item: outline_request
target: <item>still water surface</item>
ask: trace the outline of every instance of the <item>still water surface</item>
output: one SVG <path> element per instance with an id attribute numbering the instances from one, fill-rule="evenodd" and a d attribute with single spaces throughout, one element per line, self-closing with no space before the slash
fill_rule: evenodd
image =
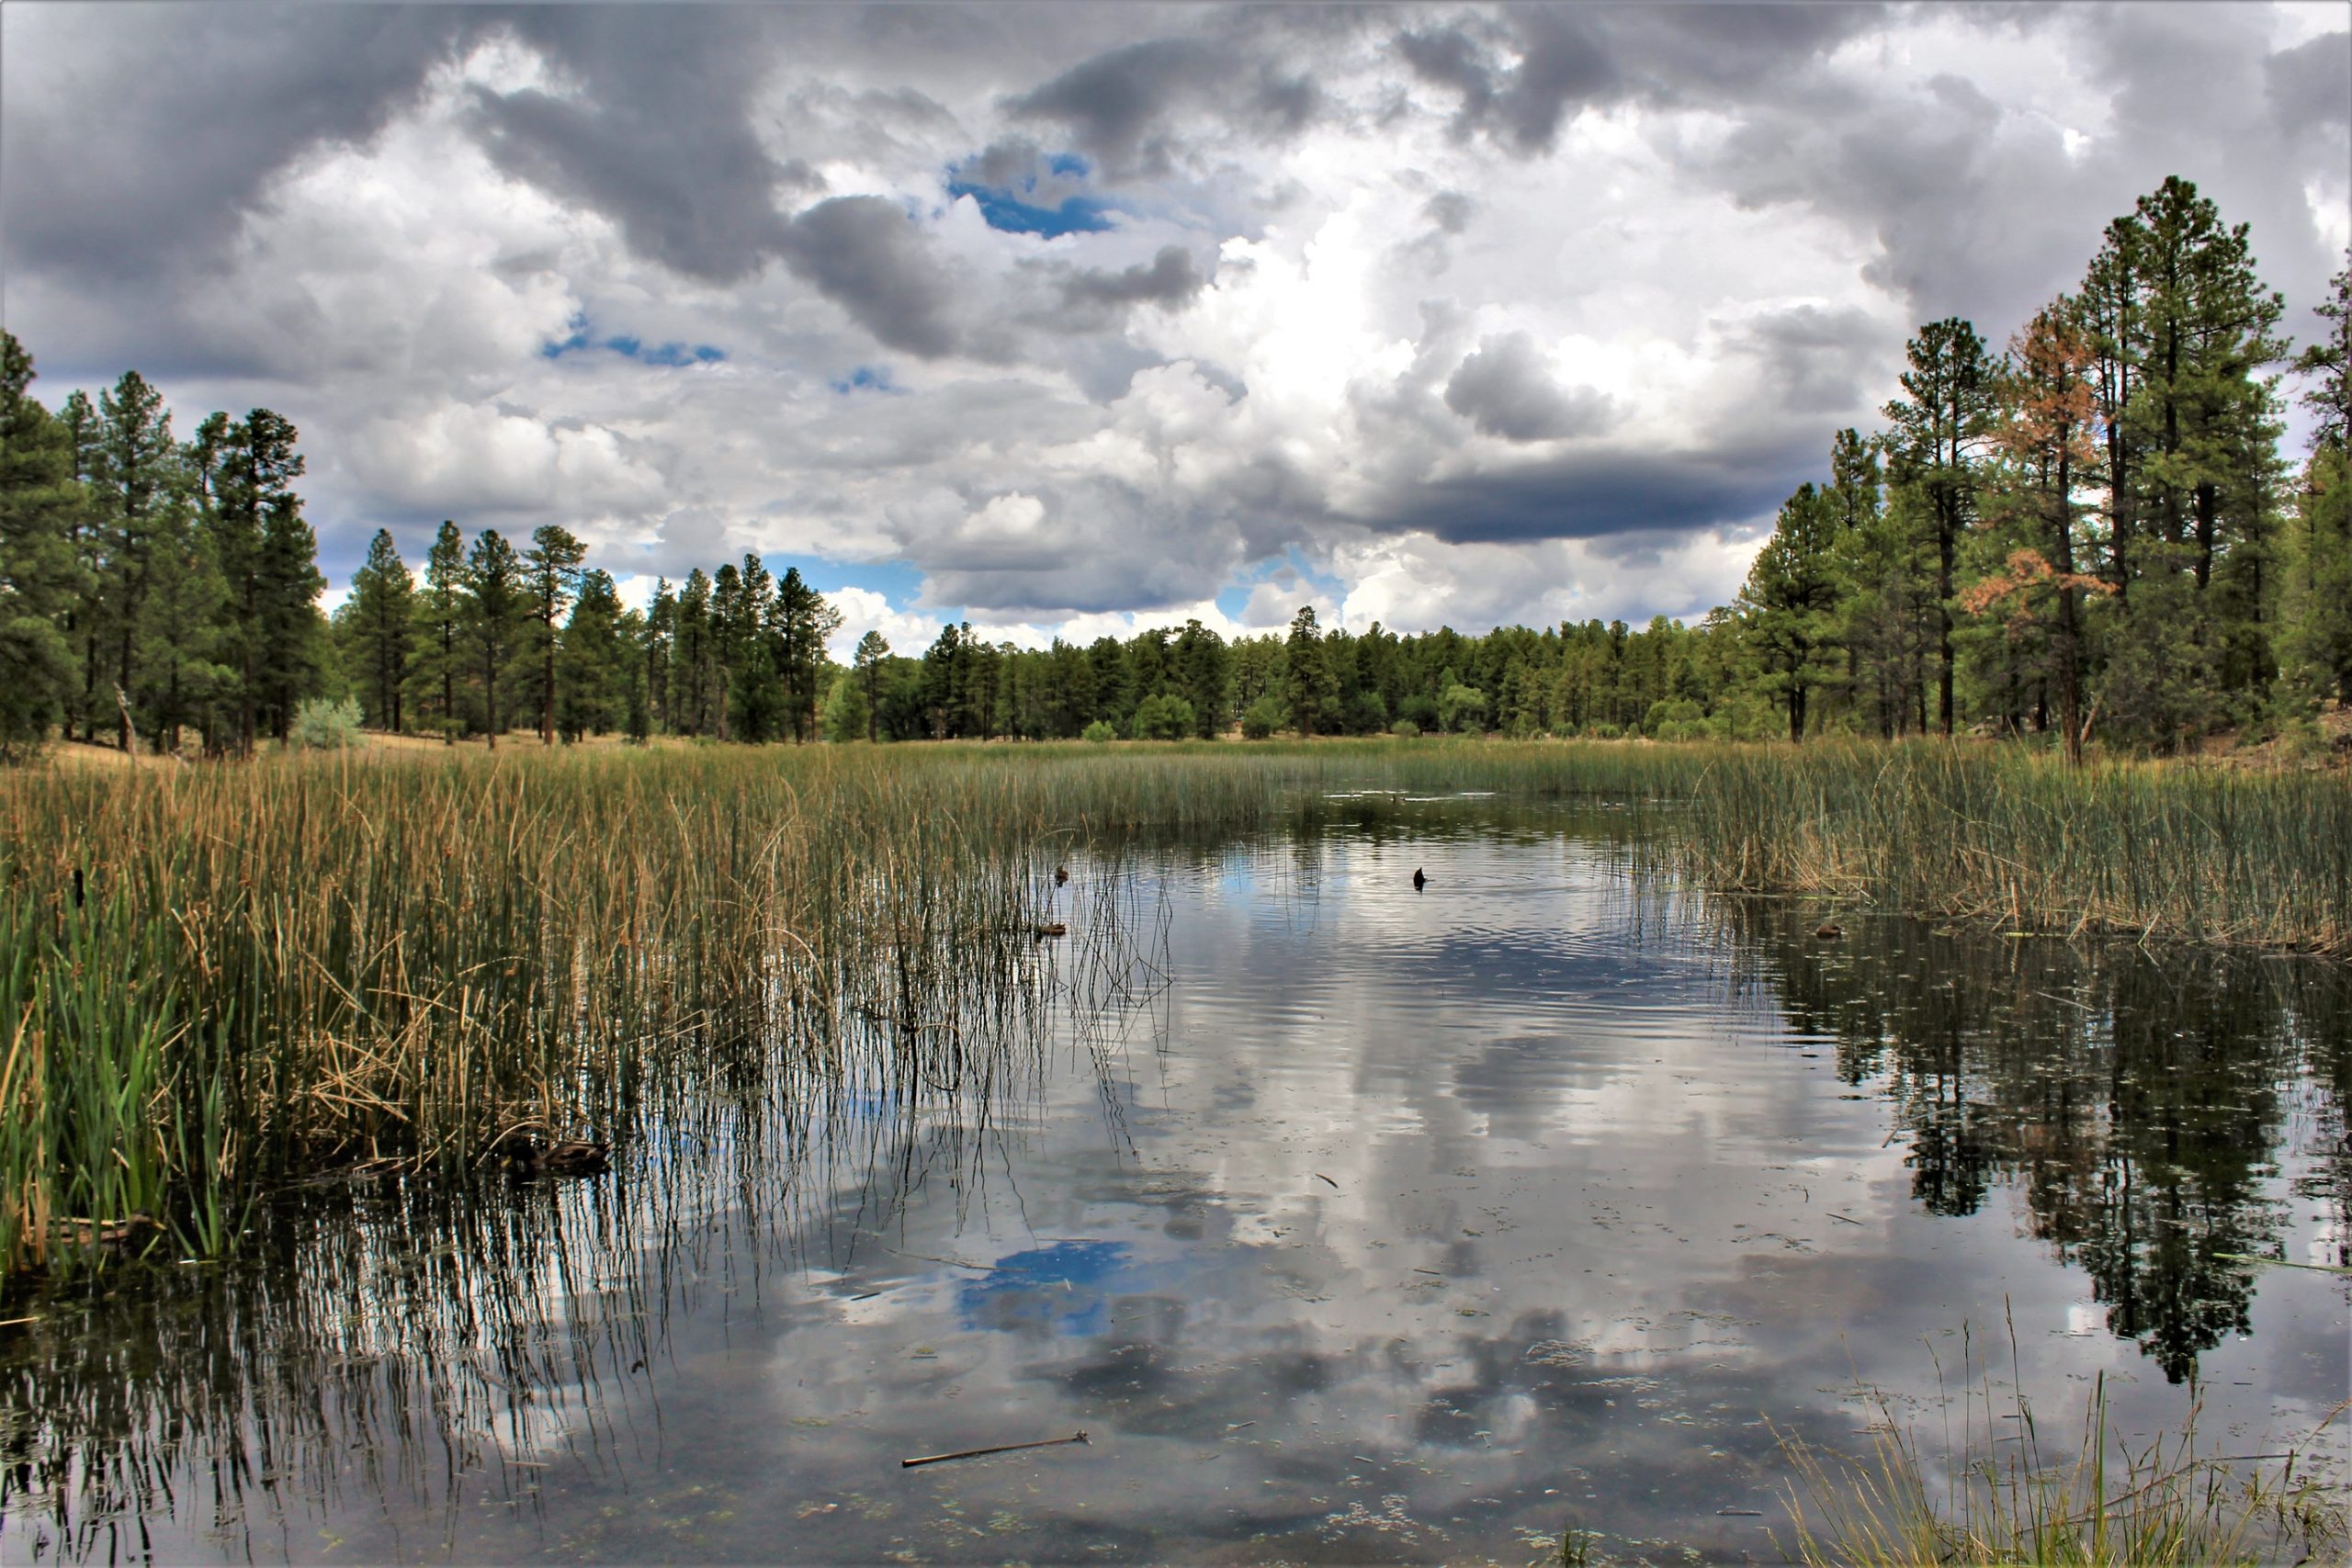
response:
<path id="1" fill-rule="evenodd" d="M 1576 1524 L 1618 1559 L 1778 1559 L 1790 1536 L 1778 1432 L 1859 1452 L 1878 1413 L 1858 1383 L 1932 1438 L 1964 1419 L 1936 1390 L 2014 1367 L 2048 1426 L 2070 1431 L 2099 1371 L 2123 1434 L 2166 1428 L 2199 1393 L 2215 1445 L 2256 1453 L 2312 1428 L 2348 1390 L 2344 1281 L 2224 1255 L 2346 1259 L 2352 982 L 2341 965 L 2076 946 L 1842 910 L 1843 941 L 1816 941 L 1821 904 L 1701 900 L 1634 867 L 1606 810 L 1350 801 L 1315 832 L 1073 867 L 1067 941 L 1040 945 L 1065 993 L 1051 1032 L 919 1106 L 854 1094 L 785 1114 L 760 1081 L 707 1085 L 702 1104 L 660 1111 L 604 1177 L 491 1187 L 472 1201 L 401 1182 L 346 1184 L 255 1215 L 254 1243 L 231 1267 L 169 1269 L 34 1304 L 39 1322 L 0 1329 L 0 1558 L 308 1561 L 1531 1562 Z M 901 1459 L 1077 1433 L 1089 1442 L 903 1470 Z"/>

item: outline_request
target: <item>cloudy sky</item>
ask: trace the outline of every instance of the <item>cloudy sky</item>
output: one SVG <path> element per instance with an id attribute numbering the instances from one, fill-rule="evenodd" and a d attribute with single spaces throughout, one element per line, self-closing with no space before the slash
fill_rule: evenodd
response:
<path id="1" fill-rule="evenodd" d="M 514 534 L 561 522 L 634 592 L 752 550 L 800 568 L 849 614 L 912 653 L 950 616 L 1028 642 L 1199 617 L 1227 631 L 1278 626 L 1304 601 L 1353 626 L 1423 627 L 1701 613 L 1732 595 L 1780 498 L 1823 469 L 1831 430 L 1874 422 L 1917 322 L 1961 312 L 1996 344 L 2082 271 L 2106 222 L 2176 172 L 2243 221 L 2300 337 L 2352 236 L 2352 9 L 2344 5 L 1435 6 L 1040 5 L 775 6 L 108 6 L 10 2 L 0 19 L 0 220 L 6 322 L 35 353 L 50 400 L 136 367 L 164 388 L 180 418 L 268 405 L 300 426 L 323 565 L 338 587 L 380 525 L 415 563 L 439 519 Z"/>

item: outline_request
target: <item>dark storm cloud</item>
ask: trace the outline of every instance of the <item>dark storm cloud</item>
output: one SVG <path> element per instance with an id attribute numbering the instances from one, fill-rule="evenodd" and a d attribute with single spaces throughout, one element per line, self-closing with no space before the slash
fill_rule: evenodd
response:
<path id="1" fill-rule="evenodd" d="M 1459 95 L 1453 130 L 1459 138 L 1482 133 L 1524 155 L 1550 151 L 1561 125 L 1587 104 L 1608 104 L 1636 95 L 1655 101 L 1688 102 L 1702 95 L 1710 102 L 1782 84 L 1787 74 L 1879 19 L 1883 8 L 1873 6 L 1765 6 L 1631 7 L 1532 6 L 1400 32 L 1397 51 L 1419 77 Z"/>
<path id="2" fill-rule="evenodd" d="M 1387 531 L 1423 531 L 1450 543 L 1506 543 L 1552 539 L 1590 539 L 1626 534 L 1685 533 L 1710 527 L 1736 525 L 1770 513 L 1802 479 L 1815 478 L 1819 461 L 1809 447 L 1802 451 L 1681 454 L 1619 452 L 1580 454 L 1419 484 L 1403 491 L 1375 525 Z"/>
<path id="3" fill-rule="evenodd" d="M 1154 141 L 1170 112 L 1179 105 L 1208 94 L 1230 71 L 1233 62 L 1226 49 L 1196 39 L 1162 39 L 1128 45 L 1083 62 L 1016 100 L 1011 107 L 1018 118 L 1057 121 L 1069 129 L 1078 142 L 1108 164 L 1120 168 L 1159 161 Z"/>
<path id="4" fill-rule="evenodd" d="M 2352 32 L 2337 32 L 2319 36 L 2293 48 L 2272 54 L 2264 62 L 2268 99 L 2279 124 L 2292 133 L 2308 127 L 2352 125 Z"/>
<path id="5" fill-rule="evenodd" d="M 1807 303 L 1774 311 L 1746 323 L 1737 345 L 1757 356 L 1783 412 L 1798 413 L 1851 413 L 1873 401 L 1869 393 L 1890 352 L 1897 347 L 1871 316 L 1858 307 L 1830 308 Z"/>
<path id="6" fill-rule="evenodd" d="M 124 285 L 174 274 L 217 251 L 232 235 L 268 177 L 311 146 L 367 139 L 416 95 L 429 69 L 450 57 L 462 24 L 441 9 L 128 6 L 14 9 L 8 20 L 9 91 L 0 101 L 0 132 L 7 157 L 6 246 L 14 262 Z M 36 65 L 35 49 L 70 71 Z"/>
<path id="7" fill-rule="evenodd" d="M 931 253 L 928 241 L 902 209 L 882 197 L 862 196 L 832 198 L 815 205 L 782 229 L 778 246 L 791 269 L 841 306 L 881 342 L 927 359 L 956 353 L 963 345 L 956 321 L 954 281 Z"/>
<path id="8" fill-rule="evenodd" d="M 1008 108 L 1018 118 L 1057 123 L 1112 175 L 1165 175 L 1174 167 L 1179 145 L 1179 121 L 1189 114 L 1204 115 L 1271 137 L 1293 134 L 1312 120 L 1323 104 L 1321 91 L 1310 76 L 1253 55 L 1235 43 L 1216 39 L 1165 38 L 1127 45 L 1091 58 L 1010 102 Z"/>
<path id="9" fill-rule="evenodd" d="M 1151 264 L 1132 265 L 1115 272 L 1091 268 L 1075 273 L 1060 285 L 1065 299 L 1069 304 L 1080 307 L 1148 304 L 1172 307 L 1189 303 L 1209 281 L 1187 249 L 1173 244 L 1161 247 Z"/>
<path id="10" fill-rule="evenodd" d="M 534 91 L 479 95 L 478 120 L 485 148 L 508 172 L 604 213 L 620 226 L 634 251 L 690 276 L 722 283 L 749 276 L 785 243 L 785 225 L 776 209 L 778 193 L 805 194 L 818 184 L 804 164 L 778 163 L 763 148 L 752 126 L 748 101 L 773 56 L 763 15 L 715 8 L 655 11 L 609 6 L 536 7 L 514 13 L 513 29 L 579 77 L 584 91 L 577 101 Z"/>
<path id="11" fill-rule="evenodd" d="M 1596 433 L 1611 423 L 1611 407 L 1606 396 L 1588 387 L 1566 390 L 1554 382 L 1527 333 L 1518 333 L 1484 338 L 1479 348 L 1464 360 L 1443 391 L 1445 405 L 1483 433 L 1516 442 L 1529 442 Z"/>

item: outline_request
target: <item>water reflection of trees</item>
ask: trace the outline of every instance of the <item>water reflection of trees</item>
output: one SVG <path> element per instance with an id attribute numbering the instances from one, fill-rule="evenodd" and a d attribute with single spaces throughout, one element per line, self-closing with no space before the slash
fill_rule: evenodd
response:
<path id="1" fill-rule="evenodd" d="M 1997 1184 L 2020 1192 L 2031 1233 L 2086 1271 L 2113 1332 L 2138 1342 L 2176 1382 L 2194 1374 L 2198 1355 L 2247 1325 L 2256 1268 L 2231 1255 L 2278 1256 L 2288 1218 L 2277 1178 L 2299 1141 L 2322 1162 L 2298 1186 L 2335 1204 L 2335 1235 L 2346 1235 L 2343 1129 L 2352 972 L 2307 960 L 2155 952 L 2116 944 L 2091 950 L 1907 921 L 1850 920 L 1842 942 L 1816 939 L 1817 911 L 1757 900 L 1719 906 L 1738 934 L 1744 977 L 1769 986 L 1794 1030 L 1834 1039 L 1842 1078 L 1878 1089 L 1894 1106 L 1917 1201 L 1931 1213 L 1960 1216 L 1979 1211 Z"/>
<path id="2" fill-rule="evenodd" d="M 483 1498 L 536 1511 L 538 1472 L 556 1457 L 612 1475 L 663 1441 L 659 1374 L 673 1325 L 699 1310 L 752 1311 L 771 1270 L 790 1270 L 837 1294 L 853 1266 L 876 1276 L 875 1256 L 916 1193 L 943 1181 L 963 1201 L 1012 1170 L 1001 1146 L 1037 1102 L 1057 1039 L 1106 1074 L 1117 1050 L 1116 1016 L 1147 1006 L 1164 976 L 1136 939 L 1165 941 L 1165 913 L 1135 908 L 1132 879 L 1104 877 L 1057 899 L 1071 933 L 1055 944 L 1021 931 L 1022 962 L 978 969 L 927 964 L 887 1016 L 843 1007 L 821 1058 L 747 1039 L 705 1041 L 685 1068 L 632 1084 L 632 1120 L 607 1175 L 579 1182 L 485 1180 L 463 1190 L 413 1178 L 360 1179 L 282 1195 L 256 1211 L 243 1246 L 217 1264 L 147 1263 L 56 1284 L 10 1310 L 28 1318 L 0 1333 L 0 1558 L 144 1559 L 197 1537 L 239 1557 L 306 1518 L 322 1525 L 361 1508 L 433 1537 L 399 1540 L 400 1556 L 449 1552 Z"/>

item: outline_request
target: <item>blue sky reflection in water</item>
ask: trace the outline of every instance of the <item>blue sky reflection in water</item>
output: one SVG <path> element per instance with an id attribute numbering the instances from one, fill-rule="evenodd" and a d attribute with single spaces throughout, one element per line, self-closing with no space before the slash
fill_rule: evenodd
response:
<path id="1" fill-rule="evenodd" d="M 2346 1290 L 2335 1277 L 2232 1262 L 2224 1253 L 2343 1259 L 2352 984 L 2340 966 L 2080 949 L 1844 911 L 1845 941 L 1815 941 L 1818 905 L 1712 904 L 1632 877 L 1592 813 L 1352 801 L 1317 836 L 1141 857 L 1117 876 L 1082 863 L 1063 904 L 1074 934 L 1046 950 L 1096 1006 L 1065 1012 L 1040 1058 L 1002 1066 L 993 1087 L 889 1115 L 857 1097 L 798 1128 L 756 1112 L 758 1088 L 710 1086 L 737 1109 L 592 1182 L 497 1189 L 471 1206 L 389 1188 L 271 1221 L 254 1258 L 87 1303 L 51 1301 L 35 1333 L 0 1341 L 0 1437 L 11 1460 L 0 1554 L 387 1560 L 1532 1561 L 1573 1520 L 1622 1557 L 1771 1557 L 1788 1475 L 1765 1423 L 1850 1450 L 1865 1446 L 1858 1374 L 1937 1433 L 1936 1378 L 2014 1354 L 2046 1431 L 2072 1434 L 2089 1378 L 2105 1371 L 2119 1428 L 2144 1435 L 2177 1419 L 2199 1379 L 2214 1443 L 2249 1453 L 2309 1429 L 2346 1392 Z M 192 1416 L 176 1456 L 120 1439 L 141 1387 L 194 1386 L 202 1371 L 242 1403 Z M 60 1502 L 39 1478 L 72 1427 L 104 1480 Z M 901 1458 L 1069 1435 L 1090 1443 L 903 1471 Z"/>

